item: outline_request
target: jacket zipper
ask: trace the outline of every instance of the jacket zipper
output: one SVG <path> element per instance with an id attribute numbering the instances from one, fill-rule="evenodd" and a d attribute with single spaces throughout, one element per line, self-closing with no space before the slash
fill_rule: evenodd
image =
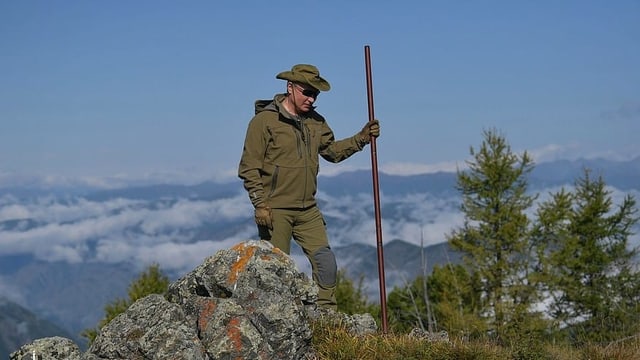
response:
<path id="1" fill-rule="evenodd" d="M 299 158 L 300 156 L 300 159 L 303 155 L 302 150 L 301 137 L 297 130 L 294 127 L 292 130 L 296 139 L 296 146 Z"/>
<path id="2" fill-rule="evenodd" d="M 311 153 L 310 147 L 311 141 L 308 130 L 301 118 L 300 125 L 301 134 L 305 135 L 306 141 L 303 141 L 303 145 L 305 146 L 308 155 L 304 157 L 304 184 L 303 191 L 302 208 L 306 208 L 306 200 L 308 177 L 308 173 L 307 169 L 308 165 L 308 160 Z"/>

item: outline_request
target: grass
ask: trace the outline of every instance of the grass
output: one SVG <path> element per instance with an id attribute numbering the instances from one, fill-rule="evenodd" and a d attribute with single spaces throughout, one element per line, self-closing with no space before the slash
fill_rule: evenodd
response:
<path id="1" fill-rule="evenodd" d="M 490 342 L 474 341 L 463 341 L 459 339 L 451 338 L 449 342 L 442 341 L 432 342 L 414 338 L 405 334 L 374 334 L 362 336 L 354 336 L 345 328 L 340 325 L 318 322 L 313 324 L 313 341 L 312 346 L 315 352 L 315 360 L 393 360 L 398 359 L 409 360 L 413 359 L 428 360 L 500 360 L 504 359 L 523 360 L 629 360 L 640 359 L 640 337 L 633 337 L 614 343 L 606 345 L 593 344 L 578 348 L 565 345 L 560 345 L 533 343 L 525 341 L 506 347 L 497 345 Z"/>

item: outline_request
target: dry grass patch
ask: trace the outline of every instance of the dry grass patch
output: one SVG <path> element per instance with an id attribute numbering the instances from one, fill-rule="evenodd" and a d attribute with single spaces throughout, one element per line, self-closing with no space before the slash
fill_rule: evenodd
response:
<path id="1" fill-rule="evenodd" d="M 475 341 L 467 342 L 454 338 L 449 341 L 441 341 L 431 342 L 404 334 L 374 334 L 362 336 L 354 336 L 344 327 L 339 324 L 317 322 L 312 325 L 314 337 L 312 346 L 315 352 L 315 360 L 394 360 L 398 359 L 409 360 L 532 360 L 640 360 L 640 339 L 635 337 L 607 345 L 590 345 L 577 348 L 567 345 L 555 345 L 523 341 L 507 347 L 498 345 L 488 341 Z"/>

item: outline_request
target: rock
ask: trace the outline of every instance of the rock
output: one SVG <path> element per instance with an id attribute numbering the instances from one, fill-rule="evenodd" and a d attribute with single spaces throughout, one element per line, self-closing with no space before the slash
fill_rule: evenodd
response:
<path id="1" fill-rule="evenodd" d="M 239 244 L 228 250 L 222 250 L 206 260 L 192 272 L 169 286 L 167 299 L 183 306 L 187 314 L 197 326 L 201 341 L 212 358 L 299 359 L 309 350 L 312 334 L 304 307 L 309 304 L 314 304 L 317 298 L 317 287 L 305 274 L 298 271 L 295 262 L 287 255 L 265 241 L 250 241 Z"/>
<path id="2" fill-rule="evenodd" d="M 30 360 L 34 359 L 43 360 L 58 360 L 62 359 L 71 360 L 81 360 L 81 352 L 79 348 L 72 340 L 61 337 L 46 337 L 48 338 L 36 339 L 31 343 L 25 345 L 10 355 L 10 360 Z"/>
<path id="3" fill-rule="evenodd" d="M 182 359 L 207 360 L 204 347 L 198 340 L 198 335 L 195 328 L 188 321 L 182 309 L 178 305 L 168 302 L 162 295 L 154 294 L 138 300 L 125 311 L 102 328 L 99 335 L 87 351 L 101 359 L 175 359 L 178 353 Z"/>
<path id="4" fill-rule="evenodd" d="M 362 336 L 376 333 L 378 329 L 377 324 L 372 315 L 367 313 L 350 315 L 332 310 L 333 309 L 308 307 L 307 311 L 309 315 L 309 319 L 313 321 L 318 321 L 330 324 L 337 327 L 343 327 L 351 334 L 355 336 Z"/>
<path id="5" fill-rule="evenodd" d="M 409 336 L 418 339 L 424 340 L 430 342 L 437 342 L 441 341 L 445 342 L 449 342 L 448 331 L 442 330 L 439 332 L 430 332 L 416 327 L 409 332 Z"/>
<path id="6" fill-rule="evenodd" d="M 310 359 L 315 357 L 311 348 L 312 333 L 309 321 L 321 319 L 344 325 L 355 335 L 364 335 L 375 332 L 377 328 L 372 316 L 368 314 L 350 316 L 316 306 L 318 288 L 306 275 L 298 270 L 293 259 L 266 241 L 245 241 L 227 250 L 219 251 L 189 273 L 170 285 L 165 295 L 153 294 L 140 299 L 102 328 L 97 337 L 86 353 L 82 354 L 71 340 L 63 338 L 49 338 L 37 340 L 12 354 L 11 360 L 29 360 L 35 350 L 40 359 L 100 360 L 107 359 L 187 359 L 191 360 L 238 359 Z"/>

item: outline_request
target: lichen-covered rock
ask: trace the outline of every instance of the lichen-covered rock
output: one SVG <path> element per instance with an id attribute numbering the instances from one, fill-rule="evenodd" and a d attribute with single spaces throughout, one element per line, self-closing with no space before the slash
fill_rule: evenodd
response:
<path id="1" fill-rule="evenodd" d="M 179 359 L 207 359 L 204 348 L 198 339 L 197 333 L 193 325 L 189 323 L 182 309 L 177 305 L 169 302 L 161 295 L 153 294 L 138 300 L 125 311 L 102 328 L 98 336 L 87 351 L 101 359 L 176 359 L 176 354 L 180 354 Z"/>
<path id="2" fill-rule="evenodd" d="M 424 330 L 420 328 L 416 327 L 411 330 L 408 335 L 411 337 L 418 339 L 423 340 L 430 342 L 437 342 L 441 341 L 445 342 L 449 342 L 448 332 L 444 330 L 437 332 L 432 332 Z"/>
<path id="3" fill-rule="evenodd" d="M 298 271 L 294 260 L 266 241 L 248 241 L 237 245 L 228 250 L 222 250 L 206 260 L 193 271 L 171 285 L 167 294 L 167 300 L 183 305 L 187 314 L 197 325 L 201 340 L 212 358 L 291 359 L 301 359 L 309 350 L 312 335 L 305 310 L 305 305 L 313 304 L 317 298 L 317 287 L 305 274 Z"/>
<path id="4" fill-rule="evenodd" d="M 170 285 L 165 296 L 156 294 L 140 299 L 102 328 L 91 347 L 83 355 L 71 340 L 62 338 L 39 339 L 13 353 L 10 360 L 31 360 L 35 350 L 41 360 L 57 359 L 84 360 L 124 359 L 173 359 L 196 360 L 235 359 L 312 359 L 310 321 L 320 319 L 334 319 L 358 336 L 376 331 L 376 323 L 369 314 L 351 316 L 317 308 L 317 285 L 298 269 L 293 259 L 265 241 L 246 241 L 226 250 L 222 250 L 207 259 L 195 269 Z"/>
<path id="5" fill-rule="evenodd" d="M 377 332 L 377 325 L 372 315 L 370 313 L 346 315 L 344 320 L 348 328 L 352 334 L 359 336 L 374 334 Z"/>
<path id="6" fill-rule="evenodd" d="M 317 300 L 317 287 L 305 274 L 298 271 L 293 259 L 266 241 L 260 241 L 250 240 L 236 245 L 230 249 L 221 250 L 207 259 L 192 271 L 174 283 L 170 285 L 167 295 L 168 300 L 179 304 L 195 295 L 216 298 L 228 298 L 233 295 L 236 299 L 245 299 L 251 297 L 256 289 L 266 292 L 285 292 L 297 298 L 298 302 L 310 304 Z"/>
<path id="7" fill-rule="evenodd" d="M 63 359 L 68 360 L 80 360 L 81 356 L 81 352 L 79 348 L 72 340 L 61 337 L 49 337 L 47 338 L 37 339 L 32 342 L 21 347 L 10 355 L 10 360 L 30 360 L 34 359 L 45 360 L 59 360 Z"/>
<path id="8" fill-rule="evenodd" d="M 362 336 L 376 333 L 378 329 L 377 324 L 372 315 L 368 313 L 351 315 L 336 311 L 329 308 L 307 307 L 307 312 L 309 320 L 330 324 L 337 327 L 341 327 L 347 330 L 351 334 L 355 336 Z"/>

